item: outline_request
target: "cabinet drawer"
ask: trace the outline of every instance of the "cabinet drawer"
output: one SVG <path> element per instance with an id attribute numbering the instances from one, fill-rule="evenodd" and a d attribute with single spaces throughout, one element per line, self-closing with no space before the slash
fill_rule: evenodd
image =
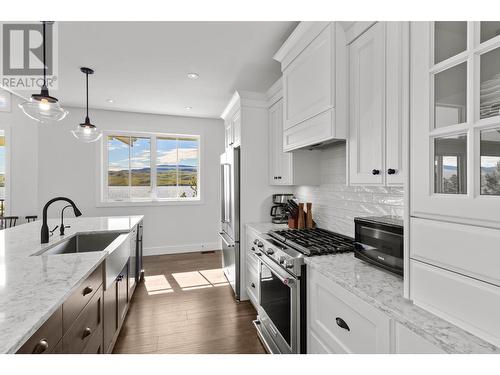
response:
<path id="1" fill-rule="evenodd" d="M 487 283 L 417 261 L 410 260 L 410 295 L 416 305 L 420 306 L 464 329 L 496 345 L 500 345 L 500 326 L 497 321 L 500 314 L 500 288 Z M 474 249 L 478 249 L 477 245 Z"/>
<path id="2" fill-rule="evenodd" d="M 309 336 L 307 342 L 308 347 L 307 352 L 307 354 L 337 354 L 334 350 L 330 348 L 323 342 L 321 340 L 318 336 L 314 331 L 310 330 L 309 332 Z"/>
<path id="3" fill-rule="evenodd" d="M 390 347 L 390 319 L 384 314 L 312 269 L 309 273 L 308 313 L 310 321 L 309 328 L 313 330 L 323 342 L 337 352 L 356 353 L 389 353 Z"/>
<path id="4" fill-rule="evenodd" d="M 299 148 L 330 140 L 335 137 L 334 134 L 333 127 L 334 109 L 329 109 L 299 124 L 285 130 L 284 135 L 283 147 L 284 151 L 290 151 Z"/>
<path id="5" fill-rule="evenodd" d="M 410 256 L 415 259 L 434 264 L 450 270 L 486 281 L 500 286 L 500 253 L 497 248 L 500 241 L 500 230 L 417 218 L 411 218 Z"/>
<path id="6" fill-rule="evenodd" d="M 62 336 L 62 307 L 59 307 L 53 314 L 28 340 L 17 352 L 19 354 L 47 354 L 53 352 L 56 348 L 57 344 L 60 340 Z"/>
<path id="7" fill-rule="evenodd" d="M 247 260 L 248 264 L 252 266 L 257 269 L 258 267 L 258 260 L 256 254 L 255 256 L 255 252 L 250 249 L 250 250 L 247 254 Z"/>
<path id="8" fill-rule="evenodd" d="M 66 332 L 71 326 L 82 310 L 92 298 L 101 285 L 103 280 L 102 263 L 77 289 L 63 304 L 63 332 Z"/>
<path id="9" fill-rule="evenodd" d="M 399 323 L 395 323 L 395 352 L 398 354 L 446 354 L 443 350 L 439 348 Z"/>
<path id="10" fill-rule="evenodd" d="M 69 353 L 74 354 L 81 353 L 90 341 L 94 334 L 98 333 L 97 331 L 102 329 L 102 288 L 99 288 L 94 294 L 90 301 L 74 322 L 70 329 L 66 333 L 63 338 L 63 349 L 64 353 Z"/>
<path id="11" fill-rule="evenodd" d="M 247 285 L 246 287 L 247 291 L 252 303 L 257 307 L 259 303 L 259 287 L 258 268 L 248 264 L 247 267 L 247 274 L 246 281 Z"/>
<path id="12" fill-rule="evenodd" d="M 83 354 L 103 354 L 103 330 L 101 329 L 97 329 L 92 335 L 89 340 L 89 341 L 86 346 L 82 353 Z M 102 327 L 102 324 L 100 324 L 100 327 Z"/>

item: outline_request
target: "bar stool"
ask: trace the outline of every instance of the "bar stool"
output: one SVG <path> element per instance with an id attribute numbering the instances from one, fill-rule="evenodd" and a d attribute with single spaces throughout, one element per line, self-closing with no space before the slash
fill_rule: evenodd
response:
<path id="1" fill-rule="evenodd" d="M 20 218 L 17 216 L 3 216 L 1 217 L 0 218 L 0 229 L 4 229 L 13 227 L 16 225 L 17 221 Z"/>
<path id="2" fill-rule="evenodd" d="M 37 216 L 35 215 L 29 215 L 31 216 L 26 216 L 25 218 L 28 224 L 29 223 L 37 220 Z"/>

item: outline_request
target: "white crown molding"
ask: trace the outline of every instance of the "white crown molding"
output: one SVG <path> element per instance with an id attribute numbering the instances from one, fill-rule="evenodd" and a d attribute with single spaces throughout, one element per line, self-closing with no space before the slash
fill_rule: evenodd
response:
<path id="1" fill-rule="evenodd" d="M 274 82 L 272 86 L 268 89 L 266 93 L 267 101 L 267 106 L 269 107 L 271 106 L 283 97 L 283 90 L 282 77 L 281 77 L 275 82 Z"/>

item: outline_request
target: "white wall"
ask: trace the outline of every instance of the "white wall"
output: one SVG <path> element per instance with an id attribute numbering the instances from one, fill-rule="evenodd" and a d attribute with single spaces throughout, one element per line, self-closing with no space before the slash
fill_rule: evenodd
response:
<path id="1" fill-rule="evenodd" d="M 84 120 L 84 110 L 79 108 L 67 108 L 71 113 L 60 123 L 48 127 L 39 133 L 38 150 L 38 213 L 49 199 L 59 195 L 66 196 L 74 200 L 85 216 L 144 214 L 144 237 L 145 255 L 219 248 L 219 156 L 224 150 L 224 129 L 222 120 L 132 113 L 113 111 L 91 110 L 90 116 L 93 123 L 103 130 L 137 131 L 175 133 L 201 134 L 201 192 L 203 199 L 202 204 L 182 204 L 162 206 L 120 207 L 96 207 L 97 198 L 96 169 L 100 169 L 97 150 L 101 143 L 85 144 L 75 139 L 69 131 Z M 57 216 L 63 203 L 51 207 L 49 216 Z"/>
<path id="2" fill-rule="evenodd" d="M 8 203 L 7 207 L 7 214 L 19 216 L 21 219 L 28 215 L 36 215 L 38 211 L 38 189 L 37 185 L 38 153 L 38 130 L 40 125 L 36 122 L 30 119 L 17 107 L 22 101 L 16 96 L 12 96 L 12 108 L 11 112 L 0 112 L 0 128 L 6 127 L 10 130 L 10 149 L 11 156 L 10 165 L 10 174 L 9 178 L 11 187 L 10 192 L 10 196 L 7 196 Z"/>
<path id="3" fill-rule="evenodd" d="M 294 193 L 301 202 L 312 202 L 314 219 L 320 227 L 350 236 L 354 236 L 354 217 L 392 215 L 402 216 L 404 207 L 403 188 L 393 187 L 359 186 L 346 186 L 346 142 L 340 142 L 331 145 L 321 151 L 321 186 L 299 186 L 295 188 Z"/>

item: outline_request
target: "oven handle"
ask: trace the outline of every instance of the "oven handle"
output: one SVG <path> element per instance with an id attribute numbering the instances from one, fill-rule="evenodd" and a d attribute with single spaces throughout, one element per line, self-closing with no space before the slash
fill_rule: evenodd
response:
<path id="1" fill-rule="evenodd" d="M 264 255 L 260 252 L 256 252 L 255 254 L 260 262 L 270 269 L 271 272 L 276 275 L 281 282 L 291 288 L 295 288 L 296 286 L 297 278 L 296 278 L 289 274 L 285 271 L 280 269 L 277 265 L 273 264 L 273 262 L 267 259 L 266 255 Z"/>
<path id="2" fill-rule="evenodd" d="M 219 235 L 223 241 L 226 245 L 228 247 L 234 247 L 235 245 L 234 243 L 230 243 L 226 238 L 227 235 L 223 232 L 219 232 Z"/>

